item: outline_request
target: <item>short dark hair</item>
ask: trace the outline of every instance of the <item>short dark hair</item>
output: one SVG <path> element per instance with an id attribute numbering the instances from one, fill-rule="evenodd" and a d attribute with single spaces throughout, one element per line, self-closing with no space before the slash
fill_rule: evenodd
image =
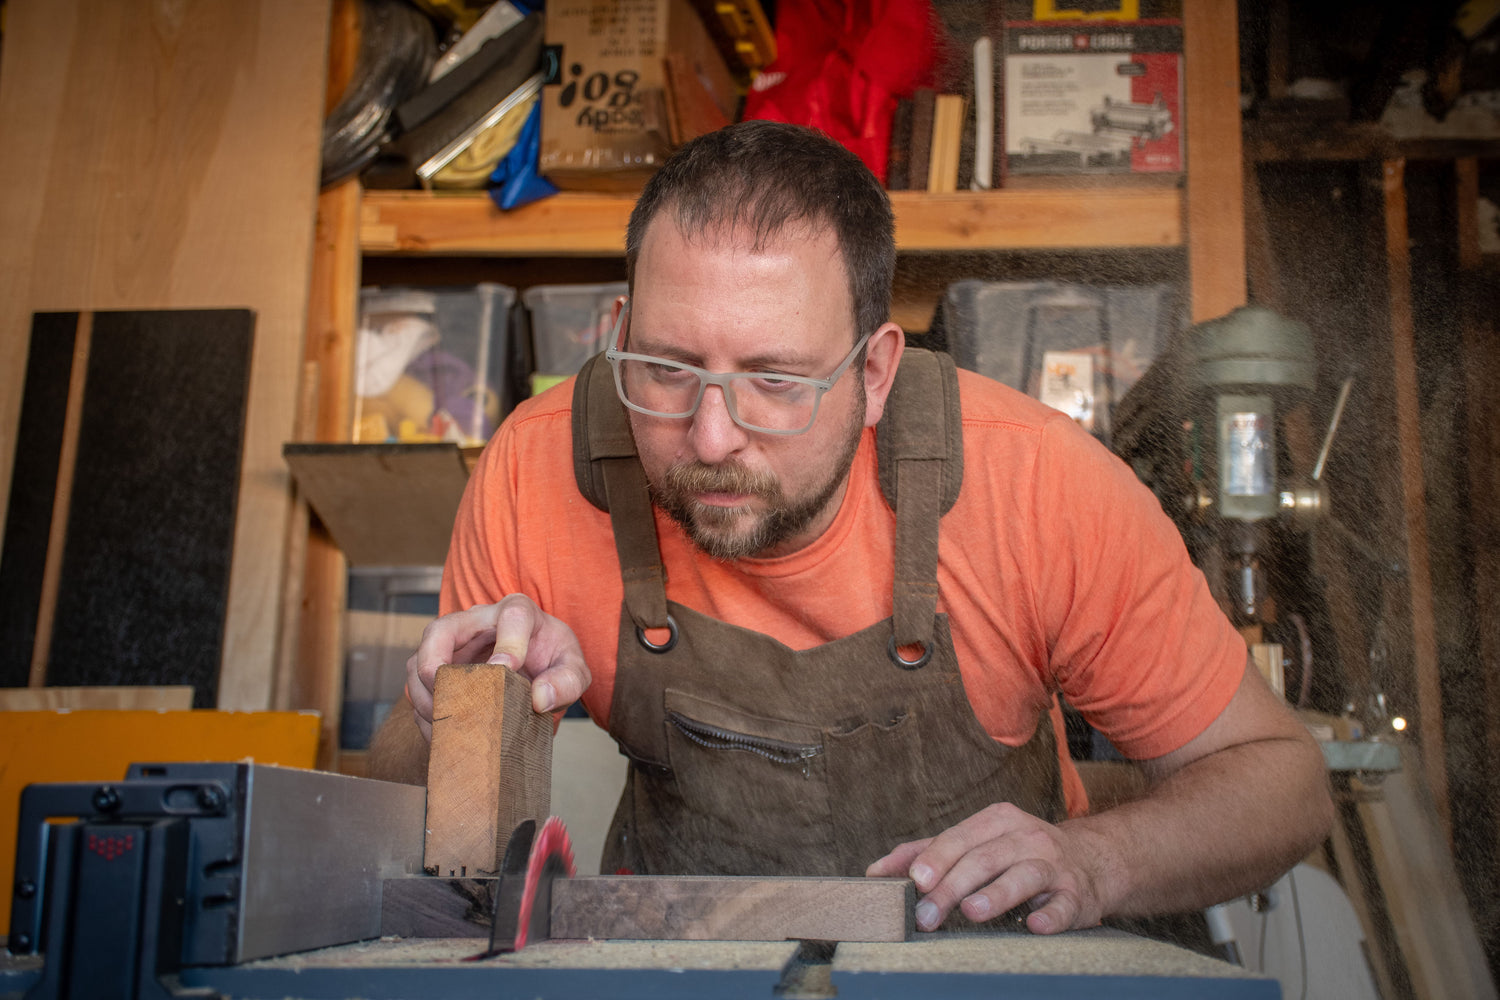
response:
<path id="1" fill-rule="evenodd" d="M 688 141 L 649 179 L 629 219 L 626 243 L 627 275 L 633 293 L 636 264 L 649 223 L 668 210 L 682 233 L 696 234 L 721 225 L 744 223 L 755 233 L 755 248 L 763 248 L 788 225 L 799 222 L 833 228 L 845 265 L 854 309 L 855 339 L 873 331 L 889 319 L 895 263 L 894 221 L 889 199 L 879 181 L 857 156 L 817 129 L 777 122 L 750 119 Z"/>

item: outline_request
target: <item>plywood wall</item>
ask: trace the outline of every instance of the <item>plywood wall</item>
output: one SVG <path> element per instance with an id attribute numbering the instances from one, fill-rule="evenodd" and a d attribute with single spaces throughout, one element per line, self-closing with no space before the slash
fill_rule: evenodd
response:
<path id="1" fill-rule="evenodd" d="M 281 605 L 283 542 L 289 509 L 288 475 L 279 450 L 292 433 L 298 390 L 317 188 L 329 15 L 329 0 L 9 0 L 0 65 L 0 517 L 9 491 L 31 315 L 39 311 L 240 307 L 256 312 L 256 329 L 219 698 L 223 708 L 262 709 L 270 704 Z"/>

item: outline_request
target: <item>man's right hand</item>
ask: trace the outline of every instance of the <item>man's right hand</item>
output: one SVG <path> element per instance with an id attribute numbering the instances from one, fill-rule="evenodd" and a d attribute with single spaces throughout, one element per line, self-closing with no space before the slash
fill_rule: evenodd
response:
<path id="1" fill-rule="evenodd" d="M 592 680 L 575 633 L 562 621 L 542 611 L 529 597 L 513 593 L 495 604 L 478 606 L 436 619 L 425 628 L 420 645 L 407 664 L 407 694 L 413 705 L 415 720 L 424 737 L 430 741 L 435 679 L 438 667 L 445 664 L 488 662 L 520 672 L 531 680 L 534 711 L 545 712 L 564 709 L 581 696 Z"/>

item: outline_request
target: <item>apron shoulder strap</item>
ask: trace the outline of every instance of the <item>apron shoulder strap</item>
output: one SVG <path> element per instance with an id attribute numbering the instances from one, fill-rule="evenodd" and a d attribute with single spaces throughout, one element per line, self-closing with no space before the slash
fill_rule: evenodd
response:
<path id="1" fill-rule="evenodd" d="M 939 482 L 940 513 L 946 514 L 957 500 L 963 476 L 963 444 L 956 367 L 951 355 L 910 347 L 904 353 L 877 432 L 877 458 L 882 491 L 892 509 L 900 510 L 897 501 L 900 494 L 899 470 L 904 460 L 936 464 L 924 465 L 924 476 L 936 472 L 940 475 L 924 484 L 924 492 Z"/>
<path id="2" fill-rule="evenodd" d="M 652 507 L 644 473 L 638 459 L 626 412 L 617 395 L 610 366 L 601 352 L 587 361 L 577 376 L 572 403 L 572 429 L 575 478 L 580 492 L 596 507 L 610 514 L 624 584 L 626 607 L 633 621 L 641 630 L 668 627 L 664 569 L 661 564 Z"/>
<path id="3" fill-rule="evenodd" d="M 573 458 L 576 482 L 581 494 L 600 510 L 608 512 L 609 504 L 604 481 L 604 464 L 611 460 L 636 458 L 636 450 L 625 407 L 618 398 L 611 368 L 601 352 L 589 359 L 579 371 L 574 387 L 571 411 Z"/>
<path id="4" fill-rule="evenodd" d="M 962 423 L 955 364 L 950 355 L 912 348 L 904 353 L 877 432 L 877 456 L 881 489 L 896 515 L 895 566 L 893 593 L 893 630 L 889 655 L 898 665 L 913 669 L 926 664 L 933 648 L 936 610 L 940 520 L 957 500 L 963 477 Z M 922 651 L 911 660 L 898 650 L 920 647 Z"/>

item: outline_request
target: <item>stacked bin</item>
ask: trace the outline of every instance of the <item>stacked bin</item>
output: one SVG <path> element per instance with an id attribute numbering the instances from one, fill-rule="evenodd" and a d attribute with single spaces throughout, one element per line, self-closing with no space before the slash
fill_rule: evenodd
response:
<path id="1" fill-rule="evenodd" d="M 541 285 L 531 287 L 522 292 L 521 299 L 531 317 L 533 356 L 531 388 L 534 394 L 576 373 L 590 357 L 605 349 L 610 330 L 614 303 L 617 297 L 626 295 L 628 286 L 623 282 L 597 284 Z"/>

